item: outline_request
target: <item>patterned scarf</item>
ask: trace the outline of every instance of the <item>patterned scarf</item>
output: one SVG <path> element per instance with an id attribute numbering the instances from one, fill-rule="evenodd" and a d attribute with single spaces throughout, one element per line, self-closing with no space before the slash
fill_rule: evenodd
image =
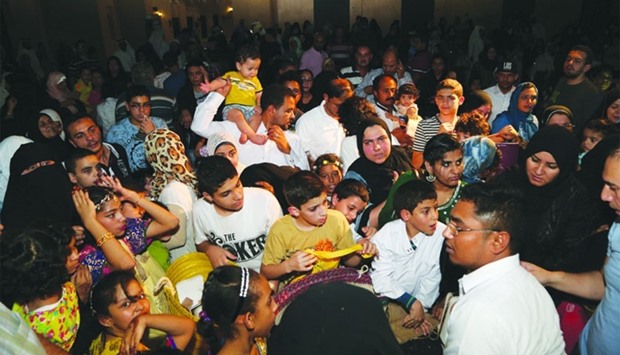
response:
<path id="1" fill-rule="evenodd" d="M 195 191 L 197 191 L 197 180 L 190 163 L 186 155 L 184 146 L 177 134 L 167 129 L 157 129 L 148 134 L 145 140 L 146 159 L 155 171 L 151 183 L 151 198 L 157 200 L 162 191 L 171 179 L 176 180 L 189 186 Z"/>

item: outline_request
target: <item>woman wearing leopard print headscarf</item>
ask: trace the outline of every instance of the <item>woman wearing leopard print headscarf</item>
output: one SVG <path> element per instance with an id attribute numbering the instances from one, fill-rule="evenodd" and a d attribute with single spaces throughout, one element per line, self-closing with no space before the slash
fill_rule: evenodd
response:
<path id="1" fill-rule="evenodd" d="M 164 243 L 170 251 L 171 257 L 171 262 L 187 253 L 196 251 L 195 247 L 192 217 L 192 210 L 193 204 L 197 199 L 196 191 L 197 181 L 189 160 L 185 154 L 185 149 L 178 135 L 167 129 L 157 129 L 148 134 L 145 140 L 146 159 L 155 171 L 151 183 L 151 198 L 164 204 L 179 220 L 179 229 L 168 242 Z"/>

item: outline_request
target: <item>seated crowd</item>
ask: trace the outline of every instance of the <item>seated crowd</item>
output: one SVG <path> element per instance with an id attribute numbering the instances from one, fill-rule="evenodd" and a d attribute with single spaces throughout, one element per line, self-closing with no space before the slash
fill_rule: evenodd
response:
<path id="1" fill-rule="evenodd" d="M 587 45 L 573 43 L 567 48 L 558 85 L 548 83 L 547 72 L 506 49 L 511 46 L 485 38 L 477 53 L 467 54 L 438 27 L 431 34 L 411 33 L 403 50 L 397 22 L 384 39 L 361 17 L 349 35 L 340 27 L 317 32 L 291 24 L 284 33 L 238 27 L 230 47 L 223 38 L 211 38 L 205 54 L 195 40 L 172 43 L 160 57 L 149 42 L 135 53 L 124 39 L 102 72 L 78 45 L 75 60 L 62 71 L 49 71 L 41 98 L 29 103 L 25 92 L 44 82 L 28 82 L 29 63 L 13 68 L 10 94 L 4 98 L 0 147 L 0 309 L 4 320 L 0 353 L 130 354 L 145 351 L 195 352 L 225 354 L 400 354 L 405 343 L 427 338 L 437 339 L 445 354 L 605 354 L 620 350 L 620 276 L 620 91 L 616 83 L 601 84 L 590 72 L 597 58 Z M 179 299 L 181 285 L 166 285 L 171 270 L 201 258 L 208 260 L 209 272 L 187 299 Z M 467 65 L 443 55 L 450 45 L 471 62 Z M 614 73 L 602 64 L 597 71 Z"/>

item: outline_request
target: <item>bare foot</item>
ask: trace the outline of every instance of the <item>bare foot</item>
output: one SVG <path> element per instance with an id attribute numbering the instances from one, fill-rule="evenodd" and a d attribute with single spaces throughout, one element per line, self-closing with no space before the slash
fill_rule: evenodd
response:
<path id="1" fill-rule="evenodd" d="M 253 134 L 255 135 L 248 135 L 248 139 L 255 144 L 260 145 L 264 145 L 269 139 L 267 135 Z"/>
<path id="2" fill-rule="evenodd" d="M 245 133 L 241 133 L 239 140 L 239 141 L 241 144 L 245 144 L 248 140 L 248 135 Z"/>

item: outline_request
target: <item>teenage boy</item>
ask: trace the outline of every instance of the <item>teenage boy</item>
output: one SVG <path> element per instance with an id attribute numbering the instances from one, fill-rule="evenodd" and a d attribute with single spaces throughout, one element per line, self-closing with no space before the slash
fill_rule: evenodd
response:
<path id="1" fill-rule="evenodd" d="M 429 334 L 432 326 L 425 319 L 425 313 L 433 304 L 439 293 L 439 286 L 441 278 L 440 265 L 440 255 L 443 243 L 442 234 L 446 226 L 438 221 L 438 208 L 437 195 L 432 185 L 422 180 L 412 180 L 399 187 L 394 198 L 394 208 L 398 213 L 400 218 L 384 225 L 375 235 L 373 239 L 377 246 L 379 256 L 373 261 L 371 276 L 375 291 L 390 301 L 396 303 L 406 311 L 401 325 L 406 328 L 419 328 L 425 334 Z"/>
<path id="2" fill-rule="evenodd" d="M 302 171 L 292 175 L 284 184 L 284 193 L 289 206 L 288 210 L 289 214 L 279 219 L 272 227 L 269 233 L 261 267 L 261 272 L 268 280 L 277 280 L 289 283 L 292 277 L 311 272 L 318 260 L 316 256 L 306 253 L 303 249 L 314 248 L 318 243 L 323 244 L 326 240 L 332 244 L 335 250 L 342 250 L 355 245 L 347 219 L 339 212 L 328 209 L 327 193 L 324 185 L 317 175 L 308 171 Z M 344 265 L 355 268 L 361 261 L 360 252 L 343 257 Z M 375 245 L 367 240 L 362 240 L 363 249 L 361 253 L 374 255 L 376 251 Z"/>
<path id="3" fill-rule="evenodd" d="M 273 194 L 261 188 L 251 188 L 243 187 L 236 169 L 228 159 L 220 156 L 209 156 L 200 162 L 196 171 L 199 192 L 202 198 L 195 202 L 193 208 L 193 218 L 195 238 L 198 250 L 206 254 L 214 267 L 226 265 L 233 261 L 241 266 L 259 270 L 265 247 L 265 239 L 272 225 L 282 214 L 281 208 Z"/>
<path id="4" fill-rule="evenodd" d="M 369 200 L 369 193 L 367 187 L 360 181 L 353 179 L 343 179 L 336 187 L 333 194 L 330 208 L 341 212 L 346 218 L 350 225 L 354 241 L 358 242 L 364 238 L 370 237 L 376 233 L 376 228 L 369 226 L 361 227 L 361 234 L 357 232 L 356 223 L 357 217 L 364 211 L 368 204 Z"/>
<path id="5" fill-rule="evenodd" d="M 439 110 L 438 114 L 430 118 L 424 119 L 418 124 L 413 142 L 413 154 L 412 163 L 415 168 L 421 168 L 423 161 L 423 153 L 427 142 L 434 136 L 439 133 L 452 133 L 458 118 L 457 112 L 459 107 L 464 101 L 462 85 L 458 81 L 451 79 L 444 79 L 437 86 L 435 97 L 435 102 Z"/>
<path id="6" fill-rule="evenodd" d="M 127 92 L 127 100 L 125 107 L 129 113 L 128 117 L 114 124 L 106 134 L 106 141 L 119 144 L 123 147 L 128 154 L 130 168 L 132 172 L 141 169 L 147 168 L 149 164 L 146 161 L 146 157 L 144 145 L 144 139 L 149 133 L 156 129 L 167 128 L 167 124 L 162 118 L 156 117 L 151 117 L 151 95 L 146 87 L 137 85 L 130 88 Z"/>
<path id="7" fill-rule="evenodd" d="M 96 154 L 90 151 L 90 150 L 78 148 L 72 152 L 65 162 L 65 167 L 68 173 L 69 178 L 72 183 L 83 189 L 88 187 L 97 186 L 100 179 L 100 172 L 99 170 L 104 168 L 100 162 Z"/>

